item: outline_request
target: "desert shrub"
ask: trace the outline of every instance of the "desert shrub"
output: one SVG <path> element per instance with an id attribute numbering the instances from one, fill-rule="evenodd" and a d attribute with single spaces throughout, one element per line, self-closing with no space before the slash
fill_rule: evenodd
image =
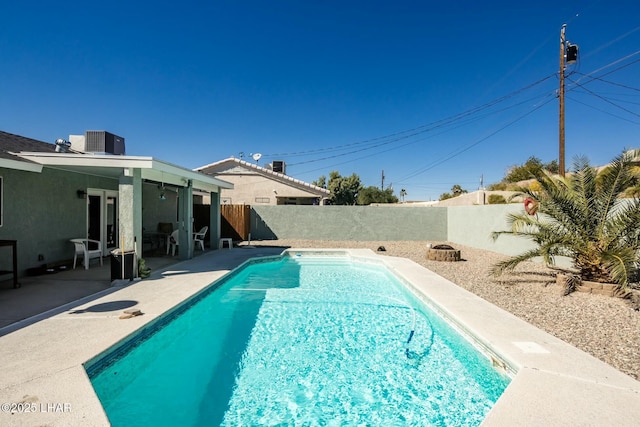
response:
<path id="1" fill-rule="evenodd" d="M 505 204 L 507 203 L 505 198 L 501 195 L 497 194 L 490 194 L 488 197 L 488 204 Z"/>

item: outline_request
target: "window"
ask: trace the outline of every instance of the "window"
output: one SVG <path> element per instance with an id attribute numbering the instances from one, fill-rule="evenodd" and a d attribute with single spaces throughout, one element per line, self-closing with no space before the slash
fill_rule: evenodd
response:
<path id="1" fill-rule="evenodd" d="M 256 197 L 255 200 L 256 204 L 257 203 L 267 204 L 270 203 L 270 198 L 268 197 Z"/>

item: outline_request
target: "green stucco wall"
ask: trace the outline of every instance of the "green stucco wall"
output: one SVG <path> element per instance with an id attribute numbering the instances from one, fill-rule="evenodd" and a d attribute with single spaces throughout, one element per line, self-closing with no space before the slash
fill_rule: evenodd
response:
<path id="1" fill-rule="evenodd" d="M 156 184 L 144 183 L 142 190 L 142 227 L 148 232 L 154 232 L 158 231 L 158 223 L 172 223 L 174 230 L 178 229 L 177 206 L 177 193 L 174 189 L 166 188 L 164 192 L 165 200 L 160 199 L 160 190 Z"/>
<path id="2" fill-rule="evenodd" d="M 281 239 L 339 240 L 382 241 L 402 240 L 445 241 L 488 250 L 509 255 L 516 255 L 532 247 L 532 243 L 527 240 L 511 236 L 502 236 L 494 242 L 491 238 L 492 231 L 507 230 L 507 214 L 514 212 L 523 212 L 522 204 L 504 204 L 502 205 L 431 207 L 408 207 L 340 206 L 253 206 L 251 213 L 251 238 L 260 240 Z"/>
<path id="3" fill-rule="evenodd" d="M 343 240 L 383 241 L 396 240 L 446 240 L 447 224 L 447 208 L 429 208 L 361 206 L 253 206 L 251 213 L 251 233 L 253 239 L 286 239 Z"/>
<path id="4" fill-rule="evenodd" d="M 54 169 L 45 169 L 40 173 L 29 172 L 0 168 L 0 174 L 3 178 L 3 223 L 0 229 L 0 239 L 17 240 L 18 251 L 18 269 L 21 276 L 26 269 L 44 264 L 73 258 L 74 248 L 68 239 L 86 236 L 86 199 L 78 198 L 77 189 L 97 188 L 118 191 L 118 180 L 67 172 Z M 0 248 L 0 270 L 11 270 L 10 248 Z M 39 260 L 37 255 L 42 255 L 43 259 Z"/>
<path id="5" fill-rule="evenodd" d="M 447 208 L 448 224 L 447 234 L 449 242 L 457 243 L 472 247 L 489 250 L 508 255 L 516 255 L 534 247 L 530 241 L 519 237 L 503 235 L 494 241 L 491 237 L 491 232 L 508 230 L 507 217 L 509 213 L 523 213 L 524 209 L 522 203 L 512 204 L 482 205 L 472 206 L 452 206 Z"/>

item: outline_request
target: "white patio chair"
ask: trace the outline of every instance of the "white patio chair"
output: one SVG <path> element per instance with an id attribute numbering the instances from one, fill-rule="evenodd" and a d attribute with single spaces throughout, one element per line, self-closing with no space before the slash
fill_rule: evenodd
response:
<path id="1" fill-rule="evenodd" d="M 99 258 L 101 267 L 103 265 L 102 252 L 102 246 L 100 241 L 89 239 L 69 239 L 74 245 L 75 250 L 74 254 L 74 258 L 73 269 L 75 269 L 77 261 L 78 255 L 82 256 L 85 269 L 89 269 L 90 260 L 95 258 Z M 89 243 L 96 243 L 99 247 L 96 249 L 89 249 Z"/>
<path id="2" fill-rule="evenodd" d="M 208 230 L 208 226 L 204 226 L 197 232 L 193 234 L 194 248 L 198 243 L 200 246 L 202 251 L 204 251 L 204 242 L 205 236 Z"/>
<path id="3" fill-rule="evenodd" d="M 176 247 L 179 245 L 179 230 L 175 230 L 168 236 L 167 241 L 167 256 L 169 253 L 171 249 L 172 255 L 173 256 L 175 256 Z"/>

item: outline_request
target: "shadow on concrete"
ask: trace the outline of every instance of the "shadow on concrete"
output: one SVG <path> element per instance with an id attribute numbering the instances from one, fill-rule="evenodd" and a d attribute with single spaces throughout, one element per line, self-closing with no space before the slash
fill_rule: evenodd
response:
<path id="1" fill-rule="evenodd" d="M 236 268 L 244 262 L 252 258 L 280 255 L 288 247 L 282 246 L 256 246 L 240 245 L 230 249 L 223 248 L 219 250 L 213 251 L 186 261 L 179 262 L 154 271 L 147 280 L 160 280 L 165 277 L 215 271 L 232 270 Z"/>
<path id="2" fill-rule="evenodd" d="M 81 310 L 76 310 L 69 313 L 71 314 L 78 314 L 90 312 L 103 312 L 116 311 L 128 308 L 138 304 L 138 301 L 126 300 L 122 300 L 120 301 L 116 301 L 98 304 L 93 305 Z"/>

